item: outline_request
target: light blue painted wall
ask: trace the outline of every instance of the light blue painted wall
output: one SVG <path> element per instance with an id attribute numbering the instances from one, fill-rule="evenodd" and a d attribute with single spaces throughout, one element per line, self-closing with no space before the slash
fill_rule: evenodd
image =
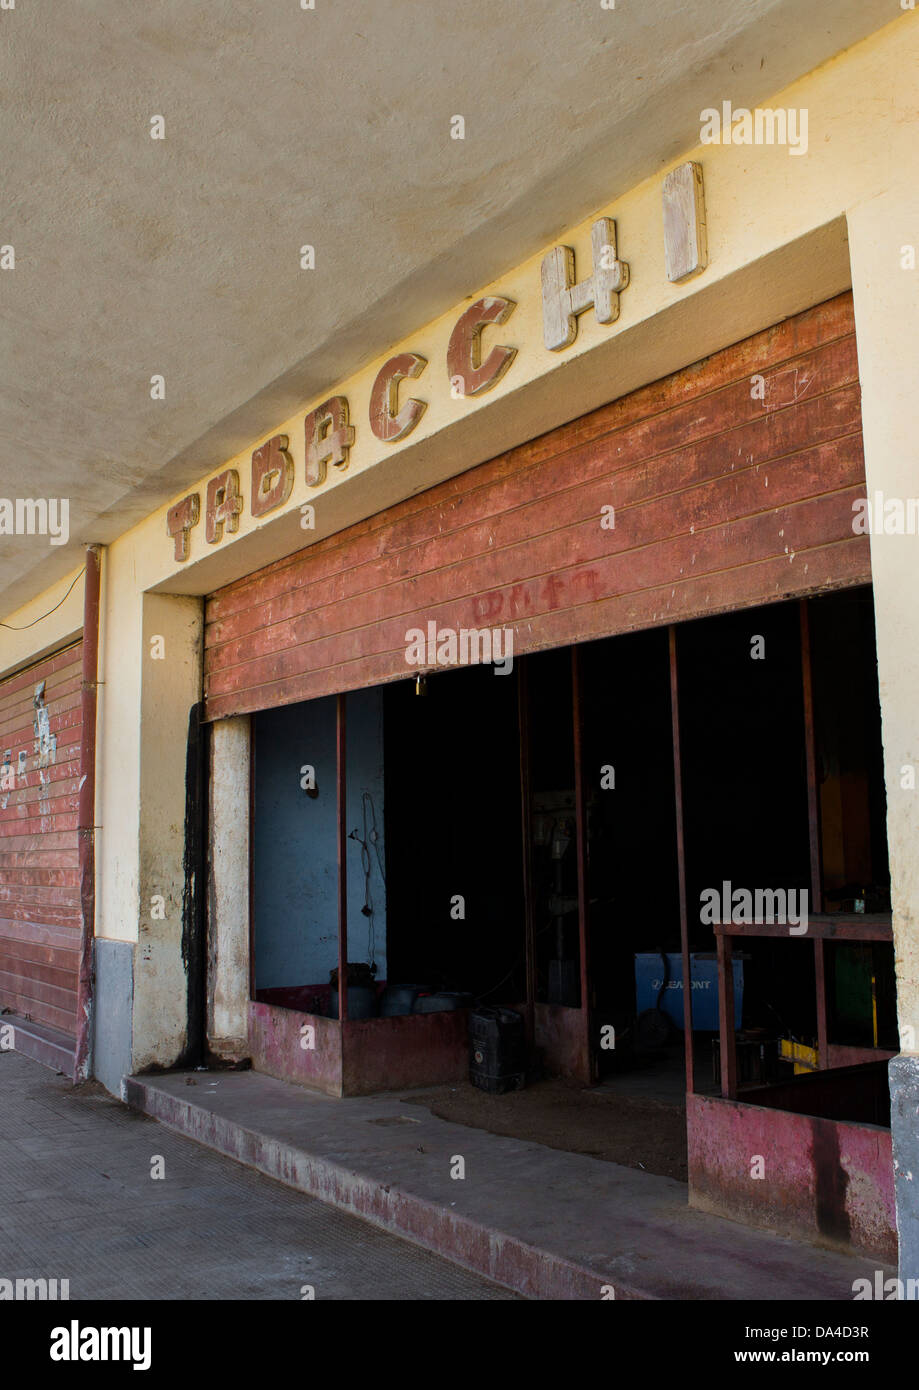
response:
<path id="1" fill-rule="evenodd" d="M 335 697 L 326 698 L 261 713 L 255 719 L 255 797 L 253 837 L 255 979 L 256 989 L 328 983 L 329 972 L 337 963 L 337 854 L 335 751 Z M 374 909 L 373 917 L 378 980 L 385 977 L 386 906 L 381 864 L 385 866 L 383 811 L 383 730 L 382 691 L 372 689 L 348 694 L 346 709 L 347 808 L 346 829 L 364 835 L 363 792 L 370 793 L 377 820 L 379 861 L 371 846 L 369 885 Z M 348 959 L 368 960 L 368 919 L 360 912 L 365 900 L 365 879 L 358 842 L 348 839 Z M 318 797 L 310 798 L 300 786 L 300 768 L 308 763 L 315 767 Z M 368 830 L 372 822 L 368 805 Z"/>

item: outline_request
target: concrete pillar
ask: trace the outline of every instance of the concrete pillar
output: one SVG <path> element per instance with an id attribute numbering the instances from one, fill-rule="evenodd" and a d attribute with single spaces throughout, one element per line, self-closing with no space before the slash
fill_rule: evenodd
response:
<path id="1" fill-rule="evenodd" d="M 187 895 L 195 886 L 186 883 L 185 861 L 187 804 L 186 782 L 189 718 L 201 695 L 203 638 L 203 601 L 199 598 L 146 594 L 143 598 L 143 630 L 141 660 L 139 827 L 138 859 L 139 927 L 134 972 L 133 1049 L 135 1072 L 153 1064 L 170 1067 L 180 1059 L 188 1043 L 188 963 L 190 950 Z"/>
<path id="2" fill-rule="evenodd" d="M 246 716 L 217 721 L 211 728 L 209 811 L 208 962 L 207 1032 L 209 1049 L 228 1061 L 248 1056 L 249 942 L 249 837 L 250 719 Z"/>
<path id="3" fill-rule="evenodd" d="M 872 534 L 871 547 L 883 737 L 901 1053 L 889 1066 L 901 1279 L 919 1278 L 919 536 Z M 868 498 L 883 492 L 885 500 L 919 498 L 919 434 L 917 430 L 916 347 L 919 311 L 919 191 L 900 174 L 886 192 L 849 212 L 848 223 L 862 401 Z"/>
<path id="4" fill-rule="evenodd" d="M 105 568 L 97 782 L 97 909 L 94 1073 L 112 1093 L 120 1095 L 123 1076 L 154 1065 L 168 1067 L 178 1061 L 187 1045 L 189 936 L 186 921 L 189 897 L 185 878 L 186 774 L 189 716 L 202 697 L 203 599 L 146 593 L 137 586 L 137 554 L 131 539 L 110 547 Z"/>

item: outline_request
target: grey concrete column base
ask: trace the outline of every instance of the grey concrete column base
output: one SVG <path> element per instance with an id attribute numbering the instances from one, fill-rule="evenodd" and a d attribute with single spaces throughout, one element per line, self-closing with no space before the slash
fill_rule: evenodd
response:
<path id="1" fill-rule="evenodd" d="M 134 943 L 98 937 L 95 941 L 95 969 L 94 1030 L 92 1064 L 93 1075 L 116 1097 L 123 1099 L 123 1079 L 133 1071 L 133 985 Z"/>
<path id="2" fill-rule="evenodd" d="M 891 1098 L 891 1123 L 899 1249 L 899 1274 L 901 1281 L 919 1278 L 919 1056 L 899 1055 L 889 1062 L 889 1079 Z"/>

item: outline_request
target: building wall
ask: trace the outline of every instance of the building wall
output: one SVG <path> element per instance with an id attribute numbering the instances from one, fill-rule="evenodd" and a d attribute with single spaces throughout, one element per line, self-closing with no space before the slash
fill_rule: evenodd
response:
<path id="1" fill-rule="evenodd" d="M 96 937 L 105 941 L 132 943 L 133 1009 L 111 1018 L 96 1010 L 96 1046 L 111 1056 L 131 1055 L 133 1070 L 174 1063 L 185 1049 L 188 995 L 188 952 L 182 916 L 186 900 L 185 843 L 187 807 L 186 768 L 189 722 L 192 709 L 200 699 L 203 614 L 198 598 L 143 593 L 134 581 L 138 557 L 130 538 L 107 549 L 104 560 L 101 611 L 99 733 L 97 769 Z M 97 987 L 113 989 L 125 974 L 124 952 L 100 948 L 96 954 Z"/>
<path id="2" fill-rule="evenodd" d="M 239 469 L 247 501 L 237 533 L 208 546 L 202 524 L 192 532 L 190 561 L 175 562 L 163 507 L 108 548 L 105 559 L 98 779 L 97 934 L 134 947 L 132 1038 L 106 1014 L 98 1018 L 110 1086 L 116 1060 L 130 1051 L 133 1066 L 171 1063 L 182 1048 L 185 972 L 177 910 L 183 888 L 184 758 L 189 709 L 200 696 L 201 596 L 461 471 L 853 286 L 869 487 L 900 497 L 915 493 L 914 373 L 918 271 L 905 269 L 900 248 L 919 242 L 915 195 L 919 19 L 910 12 L 773 98 L 771 105 L 809 109 L 810 144 L 807 156 L 792 158 L 784 147 L 703 146 L 691 151 L 663 151 L 660 175 L 629 191 L 610 189 L 610 203 L 596 212 L 617 218 L 620 254 L 632 268 L 617 324 L 601 326 L 591 311 L 581 316 L 574 346 L 554 354 L 543 346 L 538 256 L 469 295 L 496 293 L 517 301 L 512 317 L 488 339 L 518 348 L 516 360 L 492 392 L 478 399 L 452 399 L 445 363 L 445 345 L 463 305 L 395 346 L 425 355 L 429 365 L 412 392 L 429 403 L 417 431 L 395 445 L 380 445 L 366 426 L 370 390 L 379 362 L 342 384 L 358 431 L 349 467 L 308 490 L 304 474 L 303 412 L 288 422 L 267 421 L 259 444 L 279 431 L 289 433 L 297 478 L 288 504 L 256 522 L 248 511 L 249 447 L 234 460 L 211 458 L 198 490 L 228 462 Z M 919 761 L 915 716 L 917 679 L 916 557 L 906 538 L 872 543 L 900 1006 L 906 1028 L 919 1024 L 919 871 L 916 864 L 917 794 L 896 785 L 901 766 Z M 710 257 L 708 270 L 679 286 L 664 273 L 660 184 L 667 169 L 692 157 L 704 170 Z M 894 1148 L 902 1157 L 898 1195 L 904 1273 L 919 1274 L 916 1208 L 915 1108 L 904 1101 L 894 1122 Z M 60 611 L 23 633 L 0 632 L 0 675 L 13 670 L 79 627 L 80 585 Z M 919 1057 L 914 1033 L 905 1034 L 896 1082 L 916 1097 Z M 590 219 L 561 239 L 575 250 L 579 278 L 589 269 Z M 57 604 L 65 585 L 57 585 L 6 620 L 22 625 Z M 152 670 L 145 643 L 157 631 L 167 635 L 168 664 Z M 123 965 L 109 978 L 106 947 L 97 955 L 105 989 L 128 976 Z M 150 921 L 149 900 L 163 894 L 171 917 Z M 315 504 L 315 530 L 304 533 L 299 508 Z"/>
<path id="3" fill-rule="evenodd" d="M 919 1028 L 919 793 L 916 774 L 919 769 L 919 616 L 915 599 L 919 569 L 916 536 L 882 534 L 871 537 L 871 549 L 887 799 L 888 831 L 901 1055 L 891 1065 L 892 1130 L 900 1252 L 900 1272 L 903 1279 L 919 1276 Z M 850 210 L 848 221 L 863 402 L 866 479 L 869 498 L 880 492 L 890 499 L 919 496 L 919 455 L 915 399 L 915 349 L 907 347 L 919 321 L 919 271 L 904 268 L 904 248 L 911 245 L 919 258 L 919 195 L 916 191 L 916 160 L 892 169 L 888 189 Z"/>
<path id="4" fill-rule="evenodd" d="M 82 631 L 84 594 L 83 565 L 81 561 L 66 577 L 13 612 L 5 616 L 0 631 L 0 675 L 5 676 L 74 640 Z"/>
<path id="5" fill-rule="evenodd" d="M 73 1036 L 76 1029 L 76 999 L 82 917 L 80 896 L 78 811 L 82 722 L 81 699 L 82 643 L 77 643 L 0 683 L 0 760 L 13 784 L 0 788 L 0 1004 Z M 34 704 L 40 688 L 42 717 Z"/>
<path id="6" fill-rule="evenodd" d="M 336 771 L 336 700 L 331 697 L 266 711 L 255 717 L 255 822 L 253 828 L 255 989 L 325 984 L 338 960 L 337 782 Z M 370 793 L 376 813 L 381 858 L 385 853 L 383 822 L 382 692 L 368 689 L 348 696 L 346 711 L 346 744 L 347 832 L 357 829 L 363 838 L 363 792 Z M 359 844 L 349 838 L 347 889 L 349 960 L 368 960 L 368 918 L 362 915 L 365 884 Z M 386 923 L 385 890 L 378 862 L 371 849 L 370 886 L 374 910 L 375 957 L 379 980 L 386 976 Z M 301 786 L 301 768 L 314 767 L 317 796 L 312 799 Z"/>
<path id="7" fill-rule="evenodd" d="M 250 837 L 250 719 L 244 717 L 218 722 L 212 727 L 210 745 L 208 877 L 208 1014 L 205 1025 L 210 1049 L 230 1058 L 248 1055 L 248 1013 L 250 965 L 249 882 Z"/>
<path id="8" fill-rule="evenodd" d="M 409 632 L 426 634 L 428 622 L 458 632 L 485 628 L 510 630 L 516 655 L 869 579 L 868 538 L 852 532 L 853 502 L 864 493 L 858 373 L 851 298 L 847 293 L 799 315 L 387 510 L 212 595 L 206 605 L 205 696 L 209 719 L 406 677 Z M 430 651 L 415 665 L 428 670 L 436 664 Z"/>
<path id="9" fill-rule="evenodd" d="M 357 435 L 347 470 L 332 470 L 320 488 L 305 487 L 302 414 L 320 402 L 311 400 L 288 422 L 266 421 L 265 434 L 233 459 L 214 458 L 197 488 L 225 466 L 237 466 L 245 483 L 252 449 L 280 431 L 288 431 L 297 472 L 294 490 L 282 509 L 256 521 L 245 506 L 237 533 L 208 546 L 202 523 L 191 532 L 191 559 L 177 563 L 165 529 L 167 508 L 161 508 L 110 547 L 110 561 L 125 578 L 125 595 L 165 585 L 170 591 L 202 594 L 384 506 L 493 455 L 509 439 L 516 444 L 782 319 L 789 312 L 822 301 L 850 284 L 845 214 L 877 196 L 913 164 L 914 73 L 919 52 L 919 19 L 907 12 L 882 31 L 773 97 L 772 105 L 806 107 L 810 113 L 810 146 L 805 158 L 792 158 L 786 148 L 705 145 L 673 155 L 656 176 L 596 210 L 616 218 L 620 253 L 631 267 L 631 282 L 622 295 L 620 319 L 612 326 L 598 324 L 590 311 L 579 318 L 577 341 L 559 354 L 543 346 L 539 277 L 542 252 L 489 286 L 470 287 L 469 299 L 502 292 L 518 304 L 507 324 L 489 331 L 489 342 L 503 340 L 518 348 L 517 358 L 493 391 L 481 397 L 454 399 L 445 367 L 446 342 L 465 304 L 393 346 L 392 352 L 414 349 L 428 358 L 428 368 L 411 390 L 429 402 L 418 428 L 403 441 L 383 446 L 365 424 L 371 386 L 382 359 L 335 388 L 349 396 Z M 703 273 L 677 286 L 664 275 L 661 185 L 665 170 L 689 159 L 700 161 L 705 174 L 710 265 Z M 589 270 L 591 218 L 559 238 L 576 251 L 579 277 Z M 300 505 L 318 501 L 316 532 L 301 531 Z M 3 636 L 2 670 L 15 662 Z M 41 612 L 44 596 L 28 606 Z M 524 389 L 539 382 L 539 393 Z"/>

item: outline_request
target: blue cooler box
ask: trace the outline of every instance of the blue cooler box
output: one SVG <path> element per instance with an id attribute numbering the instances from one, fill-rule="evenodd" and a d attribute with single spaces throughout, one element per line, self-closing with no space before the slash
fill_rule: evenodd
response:
<path id="1" fill-rule="evenodd" d="M 718 960 L 709 953 L 691 954 L 692 1008 L 693 1031 L 719 1031 L 718 984 Z M 660 953 L 635 954 L 636 1013 L 655 1008 L 663 979 L 663 959 Z M 668 954 L 669 982 L 659 1006 L 681 1031 L 684 1027 L 682 954 Z M 743 979 L 743 962 L 735 959 L 733 965 L 736 1028 L 742 1027 Z"/>

